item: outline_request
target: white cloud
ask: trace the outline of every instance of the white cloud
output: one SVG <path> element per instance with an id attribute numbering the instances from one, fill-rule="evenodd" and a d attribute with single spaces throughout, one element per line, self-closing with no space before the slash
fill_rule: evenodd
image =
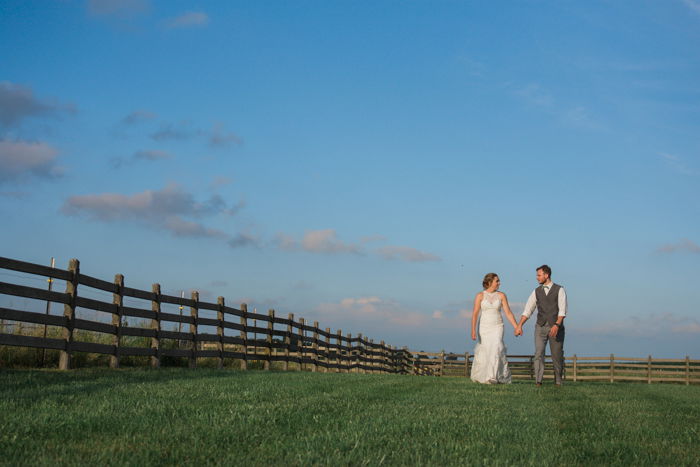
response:
<path id="1" fill-rule="evenodd" d="M 177 29 L 199 27 L 206 26 L 209 22 L 209 17 L 206 13 L 191 11 L 165 21 L 165 27 L 169 29 Z"/>
<path id="2" fill-rule="evenodd" d="M 55 178 L 63 175 L 63 168 L 56 165 L 56 157 L 58 151 L 44 142 L 6 141 L 0 140 L 0 182 L 12 180 L 18 180 L 23 179 L 29 176 L 34 176 L 46 178 Z"/>

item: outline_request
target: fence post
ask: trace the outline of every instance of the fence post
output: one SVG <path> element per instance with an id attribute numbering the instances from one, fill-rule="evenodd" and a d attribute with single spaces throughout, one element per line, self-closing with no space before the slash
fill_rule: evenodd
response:
<path id="1" fill-rule="evenodd" d="M 370 359 L 370 373 L 374 375 L 377 371 L 376 366 L 376 356 L 375 351 L 374 340 L 373 339 L 369 339 L 369 352 L 371 353 L 369 357 Z"/>
<path id="2" fill-rule="evenodd" d="M 573 359 L 573 381 L 576 382 L 577 380 L 577 356 L 578 355 L 574 354 Z"/>
<path id="3" fill-rule="evenodd" d="M 294 320 L 294 314 L 289 312 L 288 317 L 287 331 L 285 337 L 285 358 L 283 366 L 283 371 L 288 371 L 289 369 L 290 352 L 292 328 L 292 324 Z"/>
<path id="4" fill-rule="evenodd" d="M 395 364 L 393 356 L 394 356 L 394 349 L 392 345 L 388 345 L 387 348 L 387 352 L 386 356 L 387 360 L 387 368 L 389 373 L 395 373 Z"/>
<path id="5" fill-rule="evenodd" d="M 189 368 L 196 368 L 197 362 L 197 358 L 198 330 L 198 313 L 199 291 L 191 291 L 191 299 L 193 302 L 193 306 L 190 307 L 190 314 L 193 322 L 190 325 L 190 332 L 192 335 L 192 343 L 191 352 L 189 360 Z"/>
<path id="6" fill-rule="evenodd" d="M 331 332 L 330 328 L 325 328 L 325 334 L 326 332 L 325 341 L 325 355 L 326 367 L 325 372 L 328 373 L 333 372 L 331 365 L 332 360 L 331 357 Z"/>
<path id="7" fill-rule="evenodd" d="M 318 335 L 319 327 L 319 321 L 314 321 L 313 325 L 314 329 L 313 334 L 313 342 L 312 346 L 313 352 L 312 358 L 313 362 L 312 367 L 312 372 L 318 372 L 319 350 L 318 341 L 319 333 Z"/>
<path id="8" fill-rule="evenodd" d="M 405 346 L 401 349 L 403 350 L 402 359 L 402 363 L 404 371 L 408 374 L 412 374 L 413 372 L 413 363 L 412 359 L 413 357 L 412 353 L 410 353 L 411 357 L 408 356 L 410 351 L 409 350 L 407 346 Z"/>
<path id="9" fill-rule="evenodd" d="M 342 344 L 342 330 L 338 329 L 336 332 L 337 359 L 338 368 L 336 372 L 341 373 L 344 371 L 343 364 L 344 366 L 344 358 L 343 353 L 341 348 Z"/>
<path id="10" fill-rule="evenodd" d="M 303 361 L 304 355 L 304 346 L 305 332 L 304 328 L 305 324 L 305 318 L 299 318 L 300 325 L 301 337 L 299 341 L 298 347 L 299 363 L 300 371 L 303 371 L 304 367 Z"/>
<path id="11" fill-rule="evenodd" d="M 363 362 L 364 354 L 362 341 L 363 337 L 360 332 L 357 337 L 357 346 L 355 356 L 356 361 L 357 365 L 357 373 L 365 373 L 364 366 L 364 360 Z"/>
<path id="12" fill-rule="evenodd" d="M 611 383 L 614 382 L 614 355 L 612 354 L 610 354 L 610 381 Z"/>
<path id="13" fill-rule="evenodd" d="M 152 284 L 152 292 L 154 295 L 152 302 L 152 310 L 155 314 L 155 317 L 151 319 L 151 328 L 154 332 L 154 335 L 151 339 L 151 348 L 154 352 L 150 359 L 152 369 L 153 368 L 160 368 L 161 352 L 160 337 L 161 325 L 160 318 L 161 306 L 160 299 L 161 291 L 160 284 Z"/>
<path id="14" fill-rule="evenodd" d="M 382 341 L 380 341 L 380 362 L 381 368 L 380 373 L 384 374 L 385 372 L 386 374 L 386 352 L 385 343 L 382 339 Z"/>
<path id="15" fill-rule="evenodd" d="M 346 354 L 347 362 L 347 372 L 349 373 L 353 373 L 353 368 L 352 368 L 354 360 L 354 351 L 352 341 L 352 334 L 347 332 L 346 337 L 347 341 L 347 345 L 349 349 Z"/>
<path id="16" fill-rule="evenodd" d="M 242 329 L 240 331 L 240 337 L 242 341 L 242 351 L 243 357 L 241 360 L 240 370 L 247 370 L 247 308 L 247 304 L 243 302 L 240 306 L 242 313 L 240 320 L 240 325 Z"/>
<path id="17" fill-rule="evenodd" d="M 120 351 L 122 332 L 123 300 L 124 275 L 120 274 L 116 274 L 114 280 L 116 290 L 113 294 L 113 303 L 117 308 L 117 313 L 112 313 L 112 325 L 116 327 L 112 341 L 115 348 L 114 355 L 110 356 L 110 368 L 119 368 L 120 364 Z"/>
<path id="18" fill-rule="evenodd" d="M 440 357 L 440 372 L 439 376 L 444 376 L 444 369 L 445 357 L 445 353 L 444 348 L 441 352 Z"/>
<path id="19" fill-rule="evenodd" d="M 686 385 L 689 385 L 690 383 L 690 364 L 689 357 L 690 356 L 686 355 Z"/>
<path id="20" fill-rule="evenodd" d="M 275 313 L 274 309 L 268 309 L 268 315 L 269 319 L 267 329 L 268 330 L 266 338 L 267 349 L 266 354 L 266 359 L 264 362 L 264 370 L 271 370 L 272 350 L 272 343 L 273 333 L 274 319 Z"/>
<path id="21" fill-rule="evenodd" d="M 79 261 L 71 258 L 68 269 L 72 274 L 71 280 L 66 282 L 66 292 L 69 296 L 69 302 L 64 305 L 64 309 L 65 325 L 63 330 L 64 350 L 60 350 L 59 369 L 64 370 L 70 369 L 71 365 L 71 356 L 72 354 L 71 347 L 73 340 L 74 323 L 76 307 L 76 300 L 78 295 Z"/>
<path id="22" fill-rule="evenodd" d="M 652 359 L 651 355 L 648 355 L 647 366 L 647 376 L 648 384 L 651 384 L 652 380 L 651 379 L 651 371 Z"/>
<path id="23" fill-rule="evenodd" d="M 464 376 L 467 377 L 469 377 L 468 361 L 469 361 L 469 352 L 465 352 L 465 362 L 464 364 L 465 368 L 465 372 Z"/>
<path id="24" fill-rule="evenodd" d="M 219 353 L 218 362 L 218 369 L 224 369 L 224 340 L 223 342 L 224 334 L 224 317 L 225 299 L 222 295 L 217 298 L 218 309 L 217 312 L 217 317 L 218 323 L 217 328 L 218 344 L 217 344 Z"/>

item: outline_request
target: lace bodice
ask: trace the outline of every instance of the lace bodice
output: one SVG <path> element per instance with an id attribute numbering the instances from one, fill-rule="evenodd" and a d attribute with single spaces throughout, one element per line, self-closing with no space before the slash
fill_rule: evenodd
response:
<path id="1" fill-rule="evenodd" d="M 503 321 L 500 311 L 502 303 L 500 293 L 496 292 L 488 292 L 484 291 L 483 293 L 481 305 L 481 320 L 482 324 L 491 323 L 502 323 Z"/>

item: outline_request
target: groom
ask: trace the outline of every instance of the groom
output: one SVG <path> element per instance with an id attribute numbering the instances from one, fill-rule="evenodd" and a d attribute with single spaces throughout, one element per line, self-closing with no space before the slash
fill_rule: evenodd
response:
<path id="1" fill-rule="evenodd" d="M 564 366 L 563 345 L 565 334 L 563 323 L 567 309 L 567 300 L 565 291 L 563 287 L 551 281 L 551 268 L 545 264 L 537 268 L 537 280 L 540 285 L 531 294 L 526 304 L 519 323 L 515 330 L 515 336 L 523 335 L 522 326 L 529 318 L 536 306 L 538 311 L 535 329 L 535 344 L 534 367 L 536 386 L 541 386 L 544 372 L 544 360 L 545 348 L 548 340 L 552 359 L 556 385 L 561 386 Z"/>

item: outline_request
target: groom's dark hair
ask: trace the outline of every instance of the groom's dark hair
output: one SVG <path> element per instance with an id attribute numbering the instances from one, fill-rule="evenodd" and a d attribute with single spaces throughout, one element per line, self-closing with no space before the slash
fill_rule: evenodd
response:
<path id="1" fill-rule="evenodd" d="M 546 264 L 537 268 L 536 271 L 537 271 L 541 270 L 551 278 L 551 273 L 552 275 L 551 268 L 547 265 Z"/>

